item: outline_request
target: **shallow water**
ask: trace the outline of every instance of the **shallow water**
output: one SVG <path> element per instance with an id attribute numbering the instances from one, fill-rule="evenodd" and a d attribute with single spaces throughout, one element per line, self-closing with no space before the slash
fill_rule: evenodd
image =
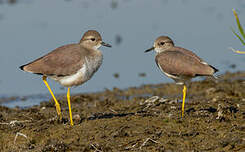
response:
<path id="1" fill-rule="evenodd" d="M 50 97 L 47 95 L 31 95 L 33 96 L 28 96 L 18 97 L 20 96 L 12 97 L 2 97 L 0 105 L 5 106 L 11 108 L 19 107 L 20 108 L 26 108 L 31 107 L 37 105 L 41 104 L 40 103 L 40 102 L 45 101 L 49 101 Z"/>
<path id="2" fill-rule="evenodd" d="M 243 49 L 238 39 L 235 38 L 230 29 L 231 26 L 236 29 L 235 21 L 232 11 L 232 7 L 238 10 L 242 23 L 245 23 L 244 14 L 245 3 L 241 0 L 225 0 L 219 1 L 207 0 L 203 1 L 187 0 L 178 1 L 158 0 L 153 1 L 143 0 L 134 1 L 130 0 L 119 1 L 115 0 L 108 1 L 90 0 L 77 1 L 75 0 L 66 1 L 56 0 L 51 1 L 47 0 L 37 1 L 20 0 L 13 4 L 0 3 L 0 47 L 1 51 L 0 62 L 1 75 L 0 80 L 0 96 L 29 96 L 35 94 L 49 94 L 39 75 L 38 76 L 26 73 L 18 69 L 19 66 L 45 54 L 59 46 L 71 43 L 75 43 L 79 41 L 83 33 L 89 29 L 96 29 L 101 33 L 104 41 L 113 45 L 113 48 L 101 48 L 104 55 L 104 62 L 99 70 L 90 81 L 79 87 L 73 88 L 70 92 L 74 93 L 103 91 L 105 88 L 112 89 L 113 87 L 124 88 L 144 84 L 166 82 L 173 82 L 158 71 L 154 58 L 154 52 L 145 54 L 144 51 L 152 46 L 154 40 L 160 35 L 168 35 L 173 39 L 176 45 L 192 50 L 209 63 L 220 69 L 220 74 L 228 70 L 232 71 L 243 70 L 245 58 L 241 55 L 236 55 L 227 48 L 232 47 L 239 49 Z M 59 84 L 50 80 L 50 85 L 56 94 L 65 93 Z M 146 73 L 146 77 L 139 77 L 139 73 Z M 229 68 L 233 64 L 237 65 L 235 69 Z M 115 73 L 118 73 L 119 78 L 115 78 Z"/>

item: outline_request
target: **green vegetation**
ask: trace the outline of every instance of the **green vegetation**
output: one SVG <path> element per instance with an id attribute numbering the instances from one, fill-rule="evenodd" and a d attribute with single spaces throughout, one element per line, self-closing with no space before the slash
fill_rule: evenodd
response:
<path id="1" fill-rule="evenodd" d="M 236 19 L 237 25 L 238 28 L 241 35 L 241 36 L 235 32 L 235 31 L 232 27 L 231 29 L 232 31 L 235 35 L 241 42 L 244 46 L 245 44 L 245 34 L 242 26 L 241 26 L 239 18 L 237 13 L 233 8 L 233 13 Z M 245 54 L 245 51 L 242 51 L 236 50 L 232 48 L 231 47 L 232 51 L 233 51 L 240 54 Z"/>

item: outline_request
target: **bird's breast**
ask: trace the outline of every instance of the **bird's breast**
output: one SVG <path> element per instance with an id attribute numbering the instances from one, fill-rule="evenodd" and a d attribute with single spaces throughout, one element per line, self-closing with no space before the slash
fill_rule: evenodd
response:
<path id="1" fill-rule="evenodd" d="M 102 53 L 101 55 L 89 57 L 84 57 L 84 63 L 80 69 L 74 74 L 69 76 L 64 77 L 58 80 L 63 86 L 69 87 L 73 86 L 77 86 L 84 83 L 84 82 L 88 81 L 99 68 L 101 66 L 103 59 Z"/>
<path id="2" fill-rule="evenodd" d="M 90 79 L 97 70 L 98 70 L 102 63 L 103 59 L 103 58 L 102 54 L 98 56 L 86 57 L 85 58 L 85 62 L 84 64 L 86 68 L 86 72 L 85 73 L 84 78 L 86 81 Z"/>

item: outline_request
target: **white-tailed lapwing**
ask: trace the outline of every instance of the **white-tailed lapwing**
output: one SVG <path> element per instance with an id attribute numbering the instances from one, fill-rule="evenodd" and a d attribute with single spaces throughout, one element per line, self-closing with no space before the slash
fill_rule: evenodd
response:
<path id="1" fill-rule="evenodd" d="M 155 58 L 156 63 L 160 70 L 167 76 L 173 79 L 178 84 L 184 85 L 183 90 L 182 111 L 182 118 L 184 115 L 184 107 L 186 95 L 187 87 L 186 89 L 186 84 L 193 78 L 197 76 L 213 76 L 214 73 L 218 71 L 218 70 L 204 61 L 202 59 L 192 52 L 186 49 L 180 47 L 176 47 L 173 42 L 169 37 L 165 36 L 159 36 L 155 41 L 153 47 L 144 52 L 148 52 L 152 50 L 155 50 L 157 54 Z"/>
<path id="2" fill-rule="evenodd" d="M 73 125 L 72 114 L 70 100 L 70 87 L 80 85 L 84 83 L 89 80 L 102 64 L 103 56 L 100 50 L 98 50 L 101 45 L 109 47 L 112 46 L 103 42 L 101 36 L 97 31 L 93 30 L 88 30 L 83 36 L 79 43 L 65 45 L 60 47 L 45 55 L 27 64 L 20 67 L 22 70 L 36 74 L 42 75 L 43 80 L 48 89 L 52 96 L 55 102 L 56 110 L 58 115 L 62 120 L 61 109 L 59 103 L 55 97 L 48 84 L 46 80 L 47 77 L 53 79 L 57 81 L 62 85 L 68 88 L 67 94 L 67 98 L 69 109 L 70 120 L 70 124 Z"/>

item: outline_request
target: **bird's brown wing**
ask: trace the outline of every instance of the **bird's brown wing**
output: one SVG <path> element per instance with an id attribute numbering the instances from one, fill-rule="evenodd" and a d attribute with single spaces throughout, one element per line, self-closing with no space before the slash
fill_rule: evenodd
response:
<path id="1" fill-rule="evenodd" d="M 70 44 L 58 48 L 54 50 L 46 55 L 35 60 L 34 61 L 20 67 L 22 69 L 28 72 L 32 72 L 32 73 L 45 75 L 66 76 L 76 73 L 82 66 L 84 62 L 83 58 L 82 57 L 82 52 L 79 44 Z"/>
<path id="2" fill-rule="evenodd" d="M 178 47 L 175 47 L 171 48 L 171 51 L 177 51 L 181 52 L 186 55 L 190 56 L 194 58 L 200 62 L 204 62 L 203 59 L 202 59 L 194 53 L 191 51 L 184 48 Z"/>
<path id="3" fill-rule="evenodd" d="M 201 75 L 212 75 L 214 71 L 209 65 L 205 64 L 202 63 L 197 57 L 186 54 L 180 51 L 176 51 L 170 50 L 172 51 L 165 51 L 161 53 L 159 53 L 156 57 L 156 62 L 159 67 L 162 71 L 172 75 L 179 76 L 196 77 L 194 76 Z"/>

